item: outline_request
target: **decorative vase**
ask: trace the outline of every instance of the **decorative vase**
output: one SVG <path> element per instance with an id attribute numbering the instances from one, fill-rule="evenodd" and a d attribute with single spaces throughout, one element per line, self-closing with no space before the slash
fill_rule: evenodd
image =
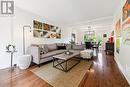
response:
<path id="1" fill-rule="evenodd" d="M 26 69 L 30 66 L 31 62 L 31 55 L 24 55 L 20 57 L 19 60 L 18 65 L 20 69 Z"/>

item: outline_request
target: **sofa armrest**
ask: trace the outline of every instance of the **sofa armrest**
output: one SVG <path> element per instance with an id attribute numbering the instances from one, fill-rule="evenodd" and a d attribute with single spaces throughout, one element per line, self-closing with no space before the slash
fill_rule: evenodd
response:
<path id="1" fill-rule="evenodd" d="M 33 62 L 37 64 L 40 64 L 40 52 L 39 47 L 33 46 L 32 46 L 30 48 L 30 53 L 33 58 Z"/>

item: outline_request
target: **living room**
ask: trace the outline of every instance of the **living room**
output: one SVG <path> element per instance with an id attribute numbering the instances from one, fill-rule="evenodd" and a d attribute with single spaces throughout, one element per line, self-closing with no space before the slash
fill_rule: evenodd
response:
<path id="1" fill-rule="evenodd" d="M 77 1 L 69 0 L 59 0 L 53 1 L 49 0 L 47 1 L 43 0 L 35 1 L 28 0 L 14 1 L 2 1 L 1 2 L 0 26 L 1 24 L 0 41 L 1 45 L 0 46 L 0 87 L 129 87 L 130 80 L 129 69 L 129 41 L 126 41 L 125 44 L 123 39 L 129 40 L 129 35 L 130 34 L 125 33 L 129 31 L 123 31 L 123 27 L 129 24 L 129 14 L 124 16 L 122 14 L 123 9 L 130 0 L 115 1 L 111 0 L 107 1 L 102 0 L 97 2 L 93 0 L 75 0 Z M 8 9 L 11 11 L 2 10 L 2 6 L 8 3 L 14 7 Z M 107 43 L 113 44 L 111 49 L 107 51 Z M 116 24 L 116 29 L 114 28 Z M 115 30 L 118 28 L 120 30 Z M 127 9 L 130 10 L 130 8 Z"/>

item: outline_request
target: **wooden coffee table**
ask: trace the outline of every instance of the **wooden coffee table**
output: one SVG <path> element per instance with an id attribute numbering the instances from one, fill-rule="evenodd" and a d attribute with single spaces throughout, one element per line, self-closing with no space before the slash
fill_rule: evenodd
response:
<path id="1" fill-rule="evenodd" d="M 80 52 L 78 51 L 69 51 L 73 53 L 68 55 L 64 53 L 63 53 L 53 56 L 53 67 L 54 67 L 60 70 L 67 72 L 79 63 L 80 63 L 80 58 L 76 57 L 76 56 L 80 55 Z M 68 67 L 68 62 L 69 60 L 73 60 L 77 62 L 74 64 L 69 68 Z M 55 64 L 56 61 L 57 64 Z M 63 65 L 64 63 L 64 67 Z M 60 67 L 60 68 L 59 69 L 59 67 Z"/>

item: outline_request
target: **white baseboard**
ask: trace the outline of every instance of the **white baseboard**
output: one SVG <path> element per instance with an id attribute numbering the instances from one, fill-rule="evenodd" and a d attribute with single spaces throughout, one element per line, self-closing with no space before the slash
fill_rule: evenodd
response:
<path id="1" fill-rule="evenodd" d="M 130 86 L 130 80 L 128 78 L 126 73 L 124 72 L 127 71 L 123 69 L 123 68 L 116 58 L 114 58 L 119 68 L 126 79 Z"/>

